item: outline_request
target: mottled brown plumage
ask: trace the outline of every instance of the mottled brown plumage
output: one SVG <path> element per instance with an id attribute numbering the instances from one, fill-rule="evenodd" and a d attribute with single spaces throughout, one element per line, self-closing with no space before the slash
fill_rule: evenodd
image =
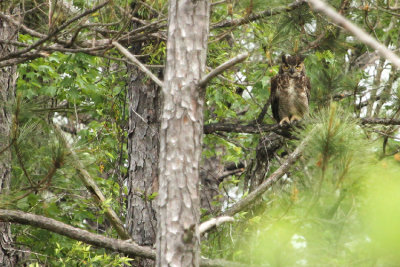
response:
<path id="1" fill-rule="evenodd" d="M 298 121 L 302 119 L 308 112 L 311 87 L 309 78 L 305 75 L 304 58 L 305 57 L 296 55 L 294 56 L 288 56 L 282 55 L 282 65 L 280 66 L 279 73 L 271 79 L 271 106 L 274 119 L 280 124 L 290 123 L 296 120 Z"/>

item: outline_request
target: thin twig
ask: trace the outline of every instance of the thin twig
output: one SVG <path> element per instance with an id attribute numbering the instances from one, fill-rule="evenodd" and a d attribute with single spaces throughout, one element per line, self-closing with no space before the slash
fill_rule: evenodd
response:
<path id="1" fill-rule="evenodd" d="M 151 78 L 155 83 L 161 87 L 163 87 L 163 82 L 159 79 L 147 68 L 138 60 L 137 60 L 135 56 L 131 53 L 124 47 L 116 41 L 113 41 L 112 44 L 124 55 L 132 62 L 141 70 Z"/>
<path id="2" fill-rule="evenodd" d="M 223 63 L 216 68 L 212 71 L 203 77 L 198 84 L 201 87 L 205 87 L 210 80 L 216 76 L 222 73 L 222 72 L 238 63 L 239 63 L 245 60 L 249 55 L 248 53 L 242 53 L 244 54 L 239 54 L 239 55 Z"/>

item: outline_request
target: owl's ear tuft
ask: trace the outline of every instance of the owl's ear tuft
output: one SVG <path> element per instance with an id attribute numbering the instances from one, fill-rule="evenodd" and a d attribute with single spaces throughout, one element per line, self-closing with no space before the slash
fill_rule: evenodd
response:
<path id="1" fill-rule="evenodd" d="M 303 62 L 306 56 L 304 55 L 298 55 L 297 58 L 298 58 L 298 62 L 301 62 L 299 63 Z"/>
<path id="2" fill-rule="evenodd" d="M 282 54 L 281 58 L 282 56 L 282 63 L 287 64 L 287 59 L 285 54 Z"/>

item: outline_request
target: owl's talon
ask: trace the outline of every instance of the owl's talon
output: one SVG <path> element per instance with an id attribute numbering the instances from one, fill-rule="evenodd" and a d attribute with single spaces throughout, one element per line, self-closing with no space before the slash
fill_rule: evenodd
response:
<path id="1" fill-rule="evenodd" d="M 300 121 L 303 119 L 299 116 L 295 115 L 293 115 L 290 120 L 291 123 L 295 121 Z"/>
<path id="2" fill-rule="evenodd" d="M 290 124 L 290 121 L 288 117 L 286 117 L 282 119 L 279 123 L 280 126 L 284 125 L 285 121 L 287 124 Z"/>

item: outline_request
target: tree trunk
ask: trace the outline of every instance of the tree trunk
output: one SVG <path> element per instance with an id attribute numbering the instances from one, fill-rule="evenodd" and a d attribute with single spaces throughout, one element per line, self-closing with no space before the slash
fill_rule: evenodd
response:
<path id="1" fill-rule="evenodd" d="M 165 69 L 163 94 L 164 96 L 160 130 L 159 187 L 158 203 L 159 207 L 157 245 L 157 266 L 183 266 L 187 267 L 199 265 L 200 243 L 198 228 L 200 213 L 199 180 L 199 164 L 202 147 L 203 119 L 204 91 L 197 86 L 197 84 L 205 70 L 208 33 L 209 25 L 209 3 L 205 0 L 170 0 L 169 5 L 169 11 L 166 71 Z"/>
<path id="2" fill-rule="evenodd" d="M 161 106 L 161 89 L 154 83 L 149 80 L 146 81 L 144 74 L 135 67 L 129 65 L 128 69 L 130 73 L 129 94 L 129 121 L 128 144 L 129 161 L 127 218 L 126 219 L 128 230 L 134 241 L 143 246 L 153 246 L 155 242 L 157 224 L 154 195 L 158 190 L 158 164 L 159 142 L 159 126 Z M 154 261 L 143 259 L 134 261 L 134 266 L 154 266 Z M 134 50 L 138 50 L 137 46 Z"/>
<path id="3" fill-rule="evenodd" d="M 15 90 L 17 75 L 16 66 L 12 66 L 10 67 L 4 67 L 0 69 L 0 150 L 3 151 L 0 155 L 0 193 L 3 194 L 8 192 L 11 176 L 11 143 L 12 109 L 11 107 L 15 100 Z M 13 248 L 13 242 L 10 227 L 10 223 L 0 223 L 0 266 L 16 266 L 18 261 L 18 254 Z M 3 20 L 0 20 L 0 39 L 5 40 L 17 40 L 18 34 L 18 30 L 15 26 L 10 24 Z M 14 46 L 4 44 L 0 44 L 0 58 L 17 50 Z M 8 145 L 8 149 L 4 150 Z M 4 12 L 3 7 L 1 12 Z"/>

